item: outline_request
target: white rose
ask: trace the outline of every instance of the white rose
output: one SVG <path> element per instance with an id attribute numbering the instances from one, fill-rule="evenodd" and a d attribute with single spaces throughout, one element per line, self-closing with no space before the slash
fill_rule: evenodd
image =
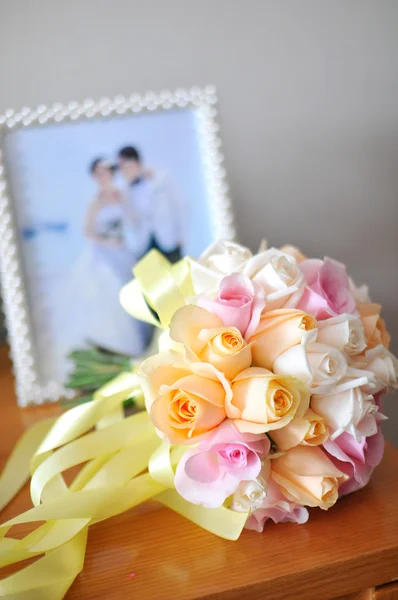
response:
<path id="1" fill-rule="evenodd" d="M 335 347 L 349 355 L 359 354 L 365 349 L 367 344 L 361 320 L 351 315 L 343 314 L 318 322 L 318 332 L 317 341 L 324 344 Z"/>
<path id="2" fill-rule="evenodd" d="M 382 345 L 379 345 L 366 351 L 364 356 L 354 357 L 351 362 L 352 368 L 359 368 L 363 370 L 368 374 L 369 382 L 364 388 L 364 390 L 374 394 L 386 388 L 398 389 L 398 359 Z"/>
<path id="3" fill-rule="evenodd" d="M 350 379 L 345 380 L 333 390 L 333 393 L 321 394 L 314 394 L 311 398 L 311 409 L 324 418 L 325 422 L 331 431 L 331 440 L 335 439 L 344 432 L 348 432 L 352 435 L 359 441 L 363 438 L 377 433 L 377 422 L 384 417 L 378 413 L 378 408 L 372 395 L 366 393 L 361 386 L 369 380 L 366 376 L 362 378 Z"/>
<path id="4" fill-rule="evenodd" d="M 253 481 L 242 481 L 233 496 L 232 504 L 231 508 L 236 511 L 241 512 L 252 512 L 259 509 L 266 495 L 266 481 L 260 476 Z"/>
<path id="5" fill-rule="evenodd" d="M 368 361 L 368 369 L 373 372 L 382 390 L 385 387 L 390 387 L 394 389 L 398 389 L 398 359 L 382 345 L 376 347 L 367 351 L 365 355 Z"/>
<path id="6" fill-rule="evenodd" d="M 304 290 L 305 282 L 304 277 L 294 257 L 275 248 L 271 248 L 252 257 L 247 263 L 243 271 L 250 279 L 261 286 L 266 293 L 267 309 L 271 310 L 283 307 L 295 307 Z"/>
<path id="7" fill-rule="evenodd" d="M 222 279 L 227 275 L 241 272 L 252 255 L 251 251 L 247 248 L 231 241 L 217 241 L 207 248 L 202 254 L 198 260 L 190 259 L 191 275 L 195 294 L 210 293 L 217 290 Z"/>
<path id="8" fill-rule="evenodd" d="M 333 389 L 339 381 L 346 376 L 348 367 L 347 362 L 343 354 L 338 349 L 314 341 L 317 335 L 317 330 L 312 330 L 303 336 L 301 344 L 291 347 L 277 358 L 273 365 L 273 371 L 278 374 L 291 375 L 304 382 L 310 389 L 311 393 L 325 393 Z"/>

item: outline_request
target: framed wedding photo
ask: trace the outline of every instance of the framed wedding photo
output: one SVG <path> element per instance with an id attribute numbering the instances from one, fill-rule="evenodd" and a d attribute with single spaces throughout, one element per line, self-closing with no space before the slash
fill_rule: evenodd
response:
<path id="1" fill-rule="evenodd" d="M 74 102 L 18 111 L 8 110 L 0 118 L 0 260 L 3 303 L 16 380 L 18 401 L 21 406 L 57 400 L 67 394 L 65 384 L 71 367 L 68 356 L 71 351 L 92 344 L 134 357 L 145 351 L 149 342 L 148 330 L 124 311 L 119 304 L 119 289 L 131 279 L 133 266 L 151 248 L 157 248 L 173 263 L 186 254 L 196 257 L 215 239 L 234 239 L 234 228 L 216 120 L 216 93 L 213 86 L 170 91 L 95 101 Z"/>

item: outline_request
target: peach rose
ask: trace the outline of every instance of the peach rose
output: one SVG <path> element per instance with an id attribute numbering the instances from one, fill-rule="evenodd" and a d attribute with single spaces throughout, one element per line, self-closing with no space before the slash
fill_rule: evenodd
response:
<path id="1" fill-rule="evenodd" d="M 320 447 L 313 447 L 297 446 L 290 449 L 283 455 L 271 461 L 271 477 L 280 487 L 287 499 L 305 506 L 318 506 L 322 509 L 327 510 L 338 500 L 338 487 L 347 480 L 348 476 L 338 470 Z"/>
<path id="2" fill-rule="evenodd" d="M 381 305 L 375 303 L 365 302 L 367 303 L 358 302 L 357 306 L 364 329 L 366 339 L 368 344 L 366 348 L 372 348 L 382 343 L 388 350 L 391 338 L 386 328 L 385 321 L 380 317 Z"/>
<path id="3" fill-rule="evenodd" d="M 190 362 L 179 353 L 170 351 L 147 358 L 142 364 L 138 374 L 145 398 L 146 408 L 155 426 L 162 436 L 174 444 L 195 443 L 205 434 L 217 427 L 226 417 L 225 404 L 231 401 L 232 395 L 230 384 L 222 373 L 218 372 L 216 368 L 210 364 Z"/>
<path id="4" fill-rule="evenodd" d="M 220 317 L 203 308 L 191 305 L 187 305 L 177 310 L 172 320 L 170 328 L 170 336 L 174 341 L 182 343 L 193 352 L 199 361 L 210 363 L 218 370 L 225 374 L 228 379 L 233 379 L 237 374 L 251 365 L 252 357 L 251 348 L 244 339 L 240 331 L 235 327 L 224 327 L 223 322 Z"/>
<path id="5" fill-rule="evenodd" d="M 240 373 L 232 382 L 232 398 L 226 400 L 226 412 L 239 432 L 261 433 L 286 426 L 295 416 L 302 417 L 308 408 L 310 396 L 308 388 L 300 381 L 288 376 L 278 376 L 265 369 L 255 367 L 251 367 Z"/>
<path id="6" fill-rule="evenodd" d="M 292 347 L 301 343 L 304 332 L 317 328 L 317 323 L 315 319 L 302 311 L 294 309 L 280 309 L 264 313 L 254 334 L 249 338 L 248 342 L 253 342 L 252 351 L 253 364 L 268 369 L 272 369 L 275 360 L 284 352 Z"/>
<path id="7" fill-rule="evenodd" d="M 309 408 L 302 418 L 295 418 L 287 425 L 280 429 L 273 431 L 271 436 L 273 440 L 281 450 L 287 450 L 301 444 L 301 445 L 316 446 L 323 444 L 327 440 L 329 435 L 329 431 L 324 419 Z"/>
<path id="8" fill-rule="evenodd" d="M 294 257 L 297 262 L 298 263 L 302 262 L 308 258 L 303 254 L 301 252 L 298 248 L 292 245 L 285 245 L 280 248 L 280 249 L 282 253 L 288 254 L 293 257 Z"/>

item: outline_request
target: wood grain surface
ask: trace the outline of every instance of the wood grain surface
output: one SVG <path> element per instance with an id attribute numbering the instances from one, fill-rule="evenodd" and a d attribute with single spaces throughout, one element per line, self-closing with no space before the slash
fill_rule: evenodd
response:
<path id="1" fill-rule="evenodd" d="M 141 507 L 91 527 L 84 569 L 67 594 L 67 600 L 121 600 L 133 598 L 164 600 L 192 600 L 201 598 L 223 600 L 323 600 L 351 596 L 352 600 L 371 597 L 390 600 L 389 595 L 376 595 L 372 588 L 398 580 L 398 452 L 387 443 L 384 459 L 367 488 L 341 500 L 328 512 L 312 508 L 309 522 L 304 525 L 267 523 L 263 534 L 245 530 L 237 542 L 223 540 L 203 530 L 165 508 Z M 22 431 L 35 421 L 60 412 L 59 406 L 17 409 L 10 366 L 3 347 L 0 351 L 0 467 L 3 464 Z M 31 506 L 27 486 L 0 515 L 2 522 Z M 365 590 L 372 590 L 372 596 L 365 596 Z"/>

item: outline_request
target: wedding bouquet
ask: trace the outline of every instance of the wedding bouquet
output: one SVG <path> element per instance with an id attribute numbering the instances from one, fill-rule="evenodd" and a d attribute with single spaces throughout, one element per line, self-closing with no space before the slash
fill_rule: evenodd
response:
<path id="1" fill-rule="evenodd" d="M 307 507 L 331 508 L 340 496 L 364 487 L 383 455 L 384 441 L 379 425 L 383 418 L 380 396 L 390 388 L 397 388 L 397 361 L 388 349 L 390 337 L 380 316 L 381 306 L 370 301 L 366 287 L 356 287 L 343 264 L 331 259 L 308 259 L 293 247 L 262 249 L 255 255 L 237 243 L 220 241 L 209 247 L 198 260 L 186 258 L 174 265 L 153 250 L 134 267 L 135 279 L 121 290 L 121 303 L 130 314 L 164 330 L 159 337 L 159 353 L 143 360 L 138 366 L 122 360 L 119 374 L 94 393 L 94 399 L 68 410 L 57 419 L 42 421 L 26 432 L 14 450 L 0 478 L 0 511 L 30 476 L 32 508 L 0 526 L 0 567 L 42 555 L 35 563 L 0 581 L 0 596 L 60 600 L 83 567 L 88 527 L 152 498 L 217 535 L 233 540 L 239 537 L 244 527 L 262 532 L 265 521 L 304 523 L 308 518 Z M 8 536 L 12 525 L 39 522 L 35 530 L 21 539 Z M 124 414 L 123 403 L 131 397 L 142 410 L 134 414 Z M 81 468 L 68 485 L 62 473 L 80 464 Z M 89 360 L 102 363 L 107 358 L 96 352 Z"/>
<path id="2" fill-rule="evenodd" d="M 374 468 L 382 458 L 384 442 L 378 423 L 385 418 L 381 411 L 380 397 L 389 387 L 397 388 L 397 361 L 388 349 L 390 337 L 380 316 L 380 305 L 370 302 L 366 287 L 358 288 L 348 276 L 344 265 L 332 259 L 308 259 L 293 247 L 265 250 L 253 256 L 248 249 L 232 242 L 216 242 L 197 261 L 190 260 L 190 274 L 194 293 L 172 316 L 167 337 L 162 340 L 162 352 L 144 361 L 139 370 L 139 377 L 149 415 L 160 437 L 185 449 L 176 467 L 174 483 L 178 493 L 189 502 L 211 508 L 227 505 L 233 510 L 247 512 L 246 528 L 262 531 L 266 520 L 305 522 L 308 518 L 307 507 L 331 508 L 340 496 L 366 486 Z"/>

